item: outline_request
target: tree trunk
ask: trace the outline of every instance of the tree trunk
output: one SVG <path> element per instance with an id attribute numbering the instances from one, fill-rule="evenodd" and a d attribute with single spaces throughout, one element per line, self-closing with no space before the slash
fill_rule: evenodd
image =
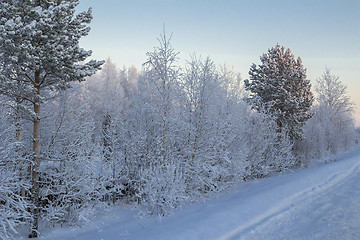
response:
<path id="1" fill-rule="evenodd" d="M 21 125 L 20 108 L 20 99 L 18 98 L 16 98 L 16 114 L 15 118 L 16 118 L 15 122 L 16 130 L 16 138 L 19 143 L 22 141 L 21 132 Z M 22 149 L 18 148 L 17 149 L 18 152 Z"/>
<path id="2" fill-rule="evenodd" d="M 31 198 L 33 206 L 32 207 L 32 217 L 33 219 L 31 223 L 30 230 L 29 238 L 34 238 L 38 237 L 38 233 L 39 211 L 39 177 L 40 157 L 39 159 L 40 151 L 39 147 L 40 139 L 40 71 L 35 71 L 35 81 L 36 95 L 34 101 L 34 109 L 35 117 L 33 121 L 33 154 L 34 154 L 32 166 L 32 179 Z"/>
<path id="3" fill-rule="evenodd" d="M 16 135 L 16 139 L 18 143 L 16 150 L 18 158 L 21 159 L 22 155 L 21 157 L 21 146 L 22 138 L 21 134 L 22 132 L 21 125 L 20 106 L 20 98 L 16 98 L 16 106 L 15 119 Z M 23 162 L 19 162 L 19 181 L 22 183 L 23 181 L 27 176 L 28 175 L 23 176 L 24 174 L 24 169 L 28 169 L 24 166 Z M 26 191 L 25 192 L 25 188 L 21 183 L 20 192 L 21 197 L 25 197 Z"/>
<path id="4" fill-rule="evenodd" d="M 112 199 L 114 207 L 116 203 L 116 170 L 115 159 L 113 158 L 113 182 Z"/>

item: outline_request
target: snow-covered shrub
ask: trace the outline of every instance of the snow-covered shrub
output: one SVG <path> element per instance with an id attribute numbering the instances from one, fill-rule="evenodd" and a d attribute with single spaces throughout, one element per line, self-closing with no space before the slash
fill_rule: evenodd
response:
<path id="1" fill-rule="evenodd" d="M 22 156 L 21 143 L 15 138 L 16 132 L 15 124 L 9 119 L 9 115 L 3 113 L 8 113 L 10 110 L 4 106 L 2 101 L 0 100 L 0 148 L 0 239 L 3 240 L 12 238 L 18 225 L 25 224 L 30 217 L 28 210 L 29 205 L 23 194 L 29 189 L 29 180 L 25 175 L 27 171 L 27 168 L 22 168 L 26 159 Z"/>
<path id="2" fill-rule="evenodd" d="M 185 186 L 184 177 L 182 172 L 179 167 L 178 161 L 174 160 L 174 161 L 163 165 L 155 162 L 151 163 L 149 167 L 142 172 L 142 181 L 144 184 L 142 191 L 138 193 L 142 195 L 142 200 L 141 204 L 144 208 L 142 211 L 142 213 L 153 215 L 165 216 L 169 214 L 172 210 L 180 205 L 184 201 L 185 195 Z"/>
<path id="3" fill-rule="evenodd" d="M 73 90 L 66 93 L 62 93 L 48 103 L 43 107 L 51 114 L 43 116 L 42 149 L 43 147 L 42 165 L 40 169 L 40 200 L 43 218 L 52 225 L 65 222 L 77 224 L 77 212 L 88 205 L 90 200 L 99 201 L 91 196 L 97 195 L 96 189 L 98 170 L 101 167 L 99 163 L 100 156 L 98 148 L 92 140 L 92 136 L 94 128 L 94 124 L 86 109 L 83 101 L 77 89 L 75 85 Z"/>
<path id="4" fill-rule="evenodd" d="M 276 172 L 281 172 L 287 169 L 293 168 L 296 164 L 296 160 L 292 152 L 292 144 L 287 133 L 283 131 L 279 132 L 274 118 L 266 112 L 255 112 L 248 110 L 247 114 L 243 122 L 243 127 L 241 130 L 238 142 L 239 146 L 239 150 L 244 160 L 245 169 L 244 180 L 267 177 L 269 175 Z"/>
<path id="5" fill-rule="evenodd" d="M 1 163 L 0 170 L 0 230 L 0 239 L 3 240 L 10 239 L 16 231 L 17 226 L 27 223 L 25 221 L 29 219 L 30 215 L 27 209 L 29 207 L 28 203 L 24 197 L 20 195 L 19 187 L 19 183 L 14 176 L 14 172 L 9 171 L 9 162 L 7 162 L 7 167 L 2 166 L 3 163 Z"/>

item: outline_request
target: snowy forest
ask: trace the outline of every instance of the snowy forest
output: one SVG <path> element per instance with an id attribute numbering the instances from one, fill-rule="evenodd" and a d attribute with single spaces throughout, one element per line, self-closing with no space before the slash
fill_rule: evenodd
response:
<path id="1" fill-rule="evenodd" d="M 241 181 L 249 181 L 299 168 L 306 168 L 312 160 L 327 157 L 350 149 L 358 143 L 359 130 L 354 127 L 353 105 L 339 76 L 334 75 L 326 68 L 323 74 L 310 84 L 300 57 L 295 57 L 291 50 L 278 44 L 255 54 L 261 55 L 258 64 L 249 64 L 249 79 L 242 79 L 239 73 L 226 66 L 219 66 L 210 59 L 193 54 L 184 65 L 179 65 L 179 54 L 171 43 L 172 35 L 164 32 L 158 37 L 158 45 L 144 54 L 146 61 L 141 69 L 116 66 L 109 57 L 106 61 L 88 60 L 92 52 L 79 47 L 79 40 L 90 32 L 91 10 L 74 14 L 79 0 L 53 1 L 33 1 L 3 0 L 0 4 L 0 192 L 0 239 L 11 239 L 20 225 L 29 226 L 29 238 L 39 237 L 43 228 L 66 225 L 81 225 L 86 219 L 82 214 L 95 208 L 118 206 L 137 209 L 142 216 L 154 215 L 167 216 L 176 207 L 198 201 L 216 192 L 222 191 Z"/>

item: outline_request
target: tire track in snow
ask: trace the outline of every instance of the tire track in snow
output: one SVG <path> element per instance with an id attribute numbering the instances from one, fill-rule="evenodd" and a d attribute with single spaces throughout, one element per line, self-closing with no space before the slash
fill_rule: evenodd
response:
<path id="1" fill-rule="evenodd" d="M 351 167 L 351 168 L 340 171 L 334 173 L 323 181 L 315 185 L 313 185 L 284 199 L 278 204 L 271 208 L 263 214 L 250 220 L 247 224 L 243 224 L 239 226 L 229 233 L 219 239 L 223 240 L 227 240 L 248 239 L 248 237 L 244 238 L 245 234 L 250 232 L 259 227 L 275 220 L 276 219 L 280 219 L 285 216 L 288 215 L 300 206 L 304 205 L 304 202 L 310 202 L 315 199 L 324 192 L 328 191 L 338 185 L 341 185 L 354 175 L 360 174 L 360 162 Z M 331 164 L 337 164 L 337 162 Z"/>
<path id="2" fill-rule="evenodd" d="M 242 239 L 311 239 L 315 240 L 330 239 L 360 239 L 360 183 L 360 173 L 358 168 L 353 174 L 343 181 L 339 182 L 329 189 L 308 199 L 283 214 L 281 214 L 242 235 Z"/>

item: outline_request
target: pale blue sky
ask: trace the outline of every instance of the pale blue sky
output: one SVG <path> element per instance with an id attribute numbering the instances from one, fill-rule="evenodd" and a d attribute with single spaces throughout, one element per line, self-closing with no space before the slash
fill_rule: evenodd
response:
<path id="1" fill-rule="evenodd" d="M 173 33 L 172 44 L 176 51 L 180 51 L 181 65 L 193 52 L 204 57 L 208 56 L 217 64 L 221 65 L 225 64 L 240 73 L 244 79 L 248 77 L 248 70 L 252 63 L 260 64 L 259 56 L 277 43 L 291 49 L 296 57 L 301 57 L 304 65 L 307 69 L 308 78 L 315 82 L 316 78 L 320 77 L 326 66 L 331 69 L 332 74 L 339 75 L 341 80 L 348 86 L 349 94 L 354 102 L 358 105 L 356 112 L 357 124 L 360 125 L 360 0 L 254 0 L 122 0 L 80 0 L 79 10 L 85 10 L 89 7 L 93 8 L 93 20 L 90 34 L 81 41 L 81 47 L 93 50 L 93 57 L 97 59 L 105 59 L 109 57 L 120 67 L 134 65 L 140 69 L 142 63 L 146 61 L 146 52 L 151 51 L 158 43 L 156 39 L 162 32 L 164 23 L 168 34 Z"/>

